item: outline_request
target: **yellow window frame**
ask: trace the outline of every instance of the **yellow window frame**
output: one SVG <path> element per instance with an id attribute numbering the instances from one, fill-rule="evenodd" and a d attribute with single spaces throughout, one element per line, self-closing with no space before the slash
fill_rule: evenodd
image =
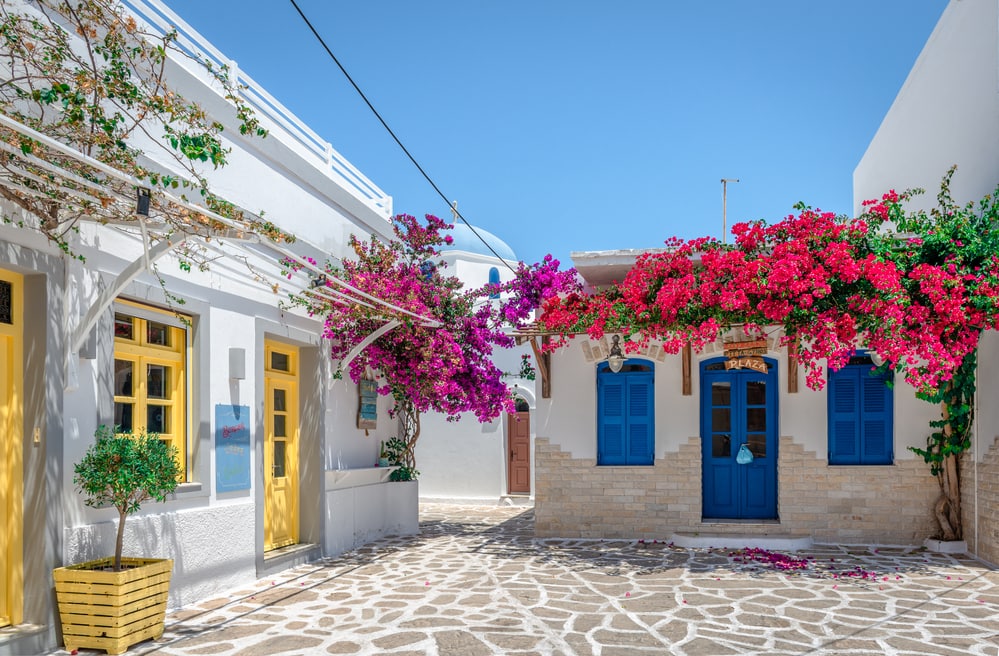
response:
<path id="1" fill-rule="evenodd" d="M 115 340 L 114 357 L 116 371 L 119 361 L 131 363 L 131 394 L 118 394 L 115 388 L 114 402 L 117 410 L 118 404 L 132 405 L 132 432 L 147 430 L 150 409 L 162 408 L 162 422 L 167 430 L 157 431 L 159 438 L 176 449 L 178 463 L 181 467 L 183 481 L 188 480 L 188 412 L 190 392 L 187 383 L 187 375 L 191 341 L 190 318 L 153 307 L 119 299 L 115 304 Z M 156 381 L 162 392 L 159 396 L 150 393 L 150 367 L 169 373 L 164 380 Z M 118 334 L 119 317 L 131 319 L 131 338 Z M 150 340 L 150 323 L 165 337 L 166 345 Z"/>

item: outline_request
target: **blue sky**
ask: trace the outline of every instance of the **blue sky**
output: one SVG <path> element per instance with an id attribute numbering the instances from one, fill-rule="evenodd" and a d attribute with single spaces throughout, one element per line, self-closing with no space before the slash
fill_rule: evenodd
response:
<path id="1" fill-rule="evenodd" d="M 502 237 L 524 261 L 536 261 L 550 252 L 569 266 L 569 251 L 658 247 L 668 237 L 721 236 L 722 177 L 741 179 L 728 187 L 727 224 L 750 219 L 780 220 L 799 200 L 824 210 L 852 214 L 852 172 L 946 5 L 946 0 L 716 0 L 696 2 L 665 0 L 376 0 L 341 2 L 297 0 L 301 8 L 394 131 L 467 220 Z M 167 4 L 394 198 L 395 212 L 449 216 L 448 209 L 366 107 L 287 0 L 167 0 Z"/>

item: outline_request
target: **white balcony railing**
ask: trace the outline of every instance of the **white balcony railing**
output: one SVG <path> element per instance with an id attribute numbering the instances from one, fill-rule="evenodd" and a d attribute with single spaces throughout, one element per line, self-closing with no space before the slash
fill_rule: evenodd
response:
<path id="1" fill-rule="evenodd" d="M 271 132 L 273 138 L 289 138 L 302 147 L 312 158 L 313 164 L 386 220 L 392 216 L 392 198 L 380 189 L 326 141 L 256 82 L 240 70 L 234 61 L 229 59 L 160 0 L 121 0 L 123 5 L 149 26 L 163 33 L 176 29 L 178 37 L 175 43 L 182 50 L 217 67 L 226 66 L 232 81 L 240 85 L 243 98 L 258 114 L 281 128 L 282 135 Z"/>

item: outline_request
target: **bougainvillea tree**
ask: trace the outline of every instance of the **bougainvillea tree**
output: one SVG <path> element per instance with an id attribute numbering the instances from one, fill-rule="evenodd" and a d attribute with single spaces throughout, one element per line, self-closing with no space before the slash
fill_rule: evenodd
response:
<path id="1" fill-rule="evenodd" d="M 513 398 L 491 356 L 495 348 L 510 348 L 515 342 L 508 330 L 532 319 L 534 311 L 547 299 L 578 290 L 575 271 L 558 271 L 559 262 L 548 256 L 539 264 L 518 263 L 512 281 L 467 290 L 458 278 L 448 273 L 439 248 L 452 239 L 443 233 L 452 226 L 429 214 L 423 221 L 406 214 L 394 218 L 395 239 L 388 242 L 350 238 L 356 259 L 347 259 L 338 264 L 326 263 L 323 285 L 335 288 L 337 279 L 408 312 L 400 313 L 358 297 L 335 297 L 309 292 L 292 299 L 313 314 L 325 317 L 325 337 L 330 340 L 332 358 L 339 368 L 354 349 L 391 320 L 399 324 L 364 347 L 354 358 L 344 364 L 346 373 L 355 383 L 371 373 L 380 379 L 379 393 L 394 397 L 393 415 L 400 419 L 400 437 L 407 444 L 401 459 L 405 473 L 415 472 L 414 447 L 420 433 L 420 414 L 435 410 L 454 420 L 468 412 L 482 422 L 490 421 L 505 411 L 514 412 Z M 290 269 L 301 265 L 287 262 Z"/>
<path id="2" fill-rule="evenodd" d="M 652 340 L 661 341 L 666 351 L 676 353 L 687 344 L 698 350 L 738 325 L 752 338 L 780 332 L 780 346 L 790 346 L 805 369 L 808 386 L 818 390 L 824 385 L 826 365 L 834 371 L 844 366 L 859 347 L 870 349 L 884 362 L 880 367 L 900 371 L 922 399 L 941 404 L 942 415 L 924 449 L 913 449 L 929 463 L 942 491 L 934 510 L 943 540 L 962 538 L 958 456 L 969 448 L 977 344 L 982 331 L 996 327 L 999 305 L 999 210 L 995 194 L 963 207 L 955 204 L 948 193 L 952 171 L 944 178 L 936 210 L 907 212 L 904 205 L 917 191 L 885 194 L 881 200 L 868 202 L 861 218 L 848 219 L 801 206 L 798 213 L 772 225 L 760 221 L 733 225 L 734 244 L 727 245 L 710 238 L 666 241 L 666 250 L 642 255 L 622 282 L 593 295 L 575 293 L 547 300 L 541 319 L 541 326 L 564 336 L 583 332 L 596 339 L 608 333 L 624 333 L 626 350 L 636 351 Z"/>

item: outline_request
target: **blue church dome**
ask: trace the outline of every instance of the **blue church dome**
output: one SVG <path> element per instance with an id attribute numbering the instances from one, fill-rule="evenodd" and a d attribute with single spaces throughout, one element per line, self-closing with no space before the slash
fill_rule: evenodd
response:
<path id="1" fill-rule="evenodd" d="M 452 236 L 453 242 L 450 246 L 446 244 L 441 246 L 441 252 L 462 251 L 489 257 L 496 257 L 482 241 L 483 240 L 488 243 L 500 257 L 511 262 L 516 262 L 517 258 L 510 246 L 493 234 L 479 227 L 475 226 L 475 231 L 482 239 L 478 238 L 469 227 L 462 223 L 457 223 L 453 229 L 445 234 Z"/>

